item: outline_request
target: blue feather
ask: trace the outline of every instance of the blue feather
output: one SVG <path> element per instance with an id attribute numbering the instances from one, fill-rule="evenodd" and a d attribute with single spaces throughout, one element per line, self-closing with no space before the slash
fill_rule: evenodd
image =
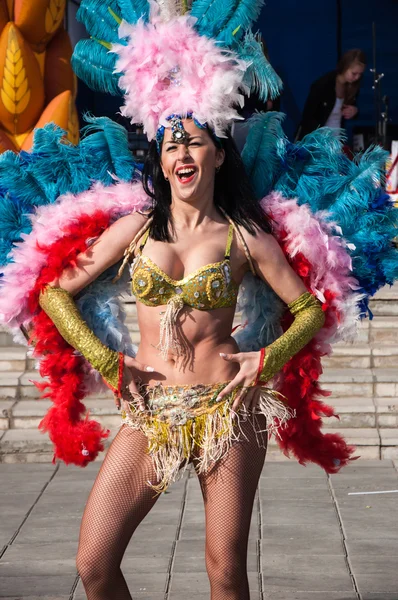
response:
<path id="1" fill-rule="evenodd" d="M 245 36 L 243 42 L 236 48 L 240 59 L 244 60 L 249 63 L 248 67 L 245 74 L 244 82 L 249 88 L 251 92 L 256 92 L 263 101 L 277 97 L 281 92 L 283 85 L 281 80 L 272 67 L 264 54 L 263 48 L 262 44 L 258 41 L 251 31 L 248 31 Z"/>
<path id="2" fill-rule="evenodd" d="M 150 6 L 148 0 L 117 0 L 120 8 L 120 14 L 123 19 L 127 22 L 131 24 L 135 24 L 142 17 L 146 23 L 149 18 Z"/>
<path id="3" fill-rule="evenodd" d="M 84 24 L 87 31 L 91 37 L 110 43 L 116 43 L 120 42 L 118 34 L 119 24 L 112 14 L 118 15 L 119 11 L 117 0 L 82 0 L 76 15 L 76 19 Z"/>
<path id="4" fill-rule="evenodd" d="M 85 135 L 79 145 L 75 146 L 65 141 L 65 131 L 49 123 L 44 128 L 36 130 L 32 152 L 17 155 L 9 151 L 0 156 L 0 264 L 7 264 L 9 259 L 8 255 L 15 243 L 21 240 L 21 234 L 30 234 L 31 226 L 29 216 L 37 206 L 53 202 L 60 196 L 68 192 L 76 194 L 89 189 L 94 181 L 100 181 L 106 185 L 113 185 L 115 175 L 120 179 L 127 181 L 141 177 L 128 146 L 127 133 L 123 127 L 106 118 L 98 118 L 88 117 L 89 124 L 85 131 Z"/>
<path id="5" fill-rule="evenodd" d="M 238 345 L 241 352 L 257 351 L 262 348 L 270 344 L 283 333 L 280 323 L 286 306 L 273 290 L 262 280 L 249 273 L 245 275 L 241 285 L 238 300 L 238 310 L 242 311 L 242 322 L 243 326 L 234 333 L 234 337 Z"/>
<path id="6" fill-rule="evenodd" d="M 132 154 L 129 149 L 127 132 L 124 127 L 105 117 L 93 117 L 85 114 L 85 119 L 89 124 L 83 128 L 83 132 L 84 136 L 80 144 L 80 153 L 85 155 L 86 162 L 90 160 L 89 173 L 96 174 L 95 178 L 105 183 L 112 183 L 110 173 L 125 181 L 130 181 L 137 175 L 136 170 L 136 165 Z"/>
<path id="7" fill-rule="evenodd" d="M 250 128 L 246 143 L 242 152 L 242 159 L 255 191 L 257 198 L 262 198 L 272 190 L 274 181 L 278 175 L 281 162 L 277 151 L 278 145 L 285 145 L 286 139 L 281 125 L 284 118 L 283 113 L 270 112 L 265 113 L 257 113 L 248 121 Z"/>
<path id="8" fill-rule="evenodd" d="M 341 147 L 343 138 L 340 134 L 326 128 L 322 128 L 305 137 L 300 143 L 295 145 L 287 144 L 280 154 L 282 168 L 277 175 L 275 188 L 287 197 L 297 197 L 300 204 L 308 204 L 314 213 L 320 210 L 327 211 L 327 218 L 341 228 L 341 234 L 351 245 L 349 249 L 353 263 L 353 272 L 361 287 L 359 291 L 371 296 L 384 285 L 393 283 L 398 277 L 398 251 L 391 243 L 396 234 L 398 225 L 398 210 L 388 197 L 383 188 L 387 153 L 379 147 L 371 148 L 351 161 L 343 153 Z M 366 297 L 361 308 L 368 313 L 368 301 Z"/>
<path id="9" fill-rule="evenodd" d="M 233 14 L 229 17 L 227 22 L 220 27 L 216 38 L 218 42 L 226 46 L 230 47 L 242 38 L 245 32 L 250 29 L 252 25 L 257 19 L 259 16 L 265 0 L 238 0 L 236 9 Z"/>
<path id="10" fill-rule="evenodd" d="M 131 342 L 129 331 L 125 324 L 125 313 L 119 300 L 119 296 L 128 292 L 129 270 L 125 270 L 120 280 L 114 285 L 113 279 L 117 273 L 120 263 L 109 268 L 103 273 L 91 284 L 85 288 L 76 298 L 77 305 L 85 321 L 104 344 L 114 350 L 134 357 L 137 349 Z"/>
<path id="11" fill-rule="evenodd" d="M 233 15 L 239 3 L 239 0 L 194 0 L 191 10 L 191 15 L 197 19 L 195 27 L 199 34 L 212 38 L 216 38 L 221 28 L 227 23 L 229 18 Z"/>
<path id="12" fill-rule="evenodd" d="M 93 90 L 111 94 L 115 96 L 122 96 L 123 93 L 119 86 L 120 74 L 114 73 L 117 57 L 106 48 L 95 40 L 89 39 L 83 39 L 76 44 L 71 61 L 72 67 L 77 76 L 81 79 Z"/>

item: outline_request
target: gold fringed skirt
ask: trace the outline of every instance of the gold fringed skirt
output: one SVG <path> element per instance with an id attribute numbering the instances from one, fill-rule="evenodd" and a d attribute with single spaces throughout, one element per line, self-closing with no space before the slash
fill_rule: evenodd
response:
<path id="1" fill-rule="evenodd" d="M 264 435 L 278 432 L 294 414 L 280 394 L 266 387 L 249 388 L 247 393 L 256 394 L 255 409 L 249 413 L 243 407 L 236 416 L 231 409 L 234 400 L 240 388 L 236 389 L 221 401 L 217 401 L 218 394 L 224 389 L 229 382 L 213 384 L 201 384 L 186 386 L 164 386 L 159 383 L 153 387 L 141 386 L 139 390 L 146 402 L 146 411 L 139 411 L 133 401 L 129 405 L 129 411 L 122 410 L 122 423 L 142 431 L 148 439 L 148 452 L 153 460 L 159 483 L 151 486 L 159 493 L 165 491 L 169 484 L 181 477 L 192 459 L 195 458 L 195 466 L 199 473 L 209 471 L 214 463 L 222 458 L 228 451 L 231 445 L 244 437 L 239 424 L 242 419 L 249 420 L 256 432 L 259 445 L 264 445 Z M 259 426 L 258 415 L 263 415 L 266 419 L 266 428 Z"/>

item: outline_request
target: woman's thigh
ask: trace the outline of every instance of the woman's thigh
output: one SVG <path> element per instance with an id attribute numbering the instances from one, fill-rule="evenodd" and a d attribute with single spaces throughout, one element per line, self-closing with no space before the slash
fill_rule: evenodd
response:
<path id="1" fill-rule="evenodd" d="M 158 497 L 147 481 L 157 484 L 156 474 L 151 459 L 147 453 L 147 439 L 142 433 L 127 426 L 123 426 L 110 446 L 92 489 L 83 516 L 80 533 L 78 559 L 78 563 L 99 562 L 107 561 L 109 565 L 120 563 L 128 543 L 136 528 L 154 505 Z"/>
<path id="2" fill-rule="evenodd" d="M 251 422 L 247 420 L 240 423 L 241 433 L 241 439 L 233 444 L 224 457 L 220 460 L 207 472 L 198 475 L 204 499 L 206 524 L 206 547 L 207 561 L 221 561 L 246 559 L 247 547 L 252 511 L 257 487 L 264 463 L 266 454 L 267 433 L 261 434 L 261 441 Z M 261 415 L 257 420 L 257 427 L 265 430 L 265 419 Z"/>

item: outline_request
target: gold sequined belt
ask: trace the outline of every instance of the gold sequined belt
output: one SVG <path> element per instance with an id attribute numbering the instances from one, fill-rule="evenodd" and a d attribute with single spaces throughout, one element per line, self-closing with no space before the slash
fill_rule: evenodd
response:
<path id="1" fill-rule="evenodd" d="M 235 391 L 227 397 L 217 402 L 218 395 L 226 386 L 230 382 L 222 382 L 224 383 L 169 386 L 164 386 L 159 383 L 152 387 L 141 385 L 138 387 L 139 391 L 144 398 L 147 408 L 140 416 L 155 418 L 172 426 L 176 426 L 185 425 L 189 419 L 193 419 L 207 413 L 210 413 L 220 405 L 227 401 L 231 402 L 236 395 Z M 131 403 L 130 407 L 139 420 L 139 415 L 135 412 L 135 407 Z"/>

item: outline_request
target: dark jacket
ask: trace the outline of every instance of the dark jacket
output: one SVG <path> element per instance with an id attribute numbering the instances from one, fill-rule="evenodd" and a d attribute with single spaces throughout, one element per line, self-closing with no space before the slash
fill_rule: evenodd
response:
<path id="1" fill-rule="evenodd" d="M 296 139 L 300 140 L 306 135 L 319 127 L 324 126 L 334 107 L 336 100 L 336 83 L 337 71 L 335 70 L 321 77 L 312 84 L 310 90 L 304 109 L 300 125 L 297 134 Z M 356 105 L 356 97 L 348 104 Z"/>

